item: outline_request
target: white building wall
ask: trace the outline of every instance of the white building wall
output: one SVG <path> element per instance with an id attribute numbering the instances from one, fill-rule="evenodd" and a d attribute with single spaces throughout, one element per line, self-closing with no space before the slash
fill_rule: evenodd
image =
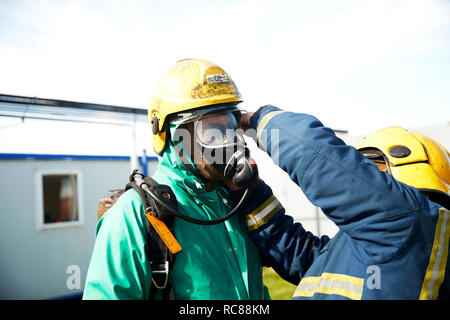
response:
<path id="1" fill-rule="evenodd" d="M 99 198 L 107 195 L 109 190 L 125 187 L 131 169 L 129 160 L 33 160 L 18 159 L 10 160 L 0 159 L 0 179 L 2 183 L 0 197 L 0 299 L 42 299 L 74 294 L 82 291 L 89 261 L 94 243 L 97 218 L 97 205 Z M 0 153 L 19 154 L 32 154 L 116 156 L 130 156 L 132 152 L 132 135 L 131 126 L 110 124 L 86 123 L 67 121 L 20 118 L 0 116 Z M 57 170 L 64 169 L 74 169 L 80 172 L 82 176 L 81 190 L 83 199 L 84 223 L 80 226 L 38 231 L 36 227 L 36 205 L 37 187 L 35 183 L 35 172 L 45 169 Z M 147 152 L 147 156 L 154 157 L 150 131 L 146 121 L 142 115 L 136 125 L 136 155 L 141 156 L 144 148 Z M 81 284 L 80 289 L 71 290 L 66 285 L 66 281 L 69 276 L 66 272 L 70 264 L 80 267 Z M 149 161 L 149 175 L 156 170 L 157 160 Z"/>
<path id="2" fill-rule="evenodd" d="M 0 299 L 41 299 L 52 298 L 74 294 L 83 290 L 88 266 L 94 245 L 97 220 L 97 205 L 100 198 L 106 196 L 109 190 L 123 188 L 127 182 L 129 171 L 129 161 L 125 160 L 0 160 L 0 176 L 2 183 L 0 199 Z M 37 198 L 37 187 L 35 181 L 35 173 L 44 169 L 76 169 L 82 176 L 81 194 L 84 214 L 84 224 L 77 226 L 44 230 L 36 230 L 36 204 L 41 200 Z M 80 289 L 67 287 L 66 282 L 70 275 L 66 271 L 70 265 L 78 266 L 80 270 Z M 157 163 L 152 161 L 149 165 L 150 174 L 156 170 Z"/>

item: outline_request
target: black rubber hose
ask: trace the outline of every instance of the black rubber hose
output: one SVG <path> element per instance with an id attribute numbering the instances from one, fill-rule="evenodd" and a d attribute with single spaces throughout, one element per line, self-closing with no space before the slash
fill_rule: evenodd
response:
<path id="1" fill-rule="evenodd" d="M 158 204 L 162 206 L 173 215 L 178 217 L 184 220 L 195 224 L 206 225 L 214 225 L 225 221 L 231 218 L 237 211 L 241 206 L 249 194 L 251 186 L 246 187 L 246 189 L 243 195 L 238 203 L 228 214 L 221 218 L 212 220 L 204 220 L 192 218 L 183 214 L 172 208 L 162 201 L 151 189 L 147 184 L 141 184 L 141 188 L 155 200 Z"/>

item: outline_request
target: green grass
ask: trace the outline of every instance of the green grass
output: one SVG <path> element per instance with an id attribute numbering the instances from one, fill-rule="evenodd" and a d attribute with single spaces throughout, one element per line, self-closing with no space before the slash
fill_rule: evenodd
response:
<path id="1" fill-rule="evenodd" d="M 290 300 L 297 286 L 286 281 L 279 276 L 272 268 L 268 268 L 264 267 L 263 270 L 263 280 L 268 289 L 272 300 Z"/>

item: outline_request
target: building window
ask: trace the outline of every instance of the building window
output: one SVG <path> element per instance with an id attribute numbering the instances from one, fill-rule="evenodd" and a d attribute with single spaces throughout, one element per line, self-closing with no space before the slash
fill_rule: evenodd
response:
<path id="1" fill-rule="evenodd" d="M 82 213 L 80 185 L 81 176 L 80 172 L 74 170 L 70 171 L 52 170 L 39 171 L 36 176 L 37 194 L 37 206 L 38 210 L 37 217 L 37 229 L 41 230 L 65 227 L 77 226 L 82 224 Z"/>

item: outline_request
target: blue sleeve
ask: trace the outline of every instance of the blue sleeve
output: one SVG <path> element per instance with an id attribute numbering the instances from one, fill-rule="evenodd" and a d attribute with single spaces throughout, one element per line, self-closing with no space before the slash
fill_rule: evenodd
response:
<path id="1" fill-rule="evenodd" d="M 271 267 L 284 279 L 294 284 L 298 284 L 301 278 L 319 254 L 320 250 L 323 249 L 330 239 L 327 235 L 320 238 L 305 230 L 300 223 L 293 223 L 293 218 L 285 214 L 285 210 L 273 194 L 271 188 L 260 179 L 238 213 L 245 216 L 250 236 L 258 249 L 265 265 Z"/>
<path id="2" fill-rule="evenodd" d="M 330 128 L 324 127 L 318 119 L 310 115 L 282 111 L 274 106 L 266 106 L 258 111 L 251 119 L 252 128 L 256 130 L 256 141 L 259 147 L 266 151 L 276 164 L 289 174 L 290 178 L 300 187 L 308 199 L 322 210 L 339 228 L 360 244 L 358 247 L 363 257 L 369 261 L 380 263 L 392 258 L 403 248 L 412 231 L 419 212 L 430 202 L 416 189 L 397 181 L 387 173 L 382 172 L 369 160 L 363 156 L 354 148 L 345 144 Z"/>

